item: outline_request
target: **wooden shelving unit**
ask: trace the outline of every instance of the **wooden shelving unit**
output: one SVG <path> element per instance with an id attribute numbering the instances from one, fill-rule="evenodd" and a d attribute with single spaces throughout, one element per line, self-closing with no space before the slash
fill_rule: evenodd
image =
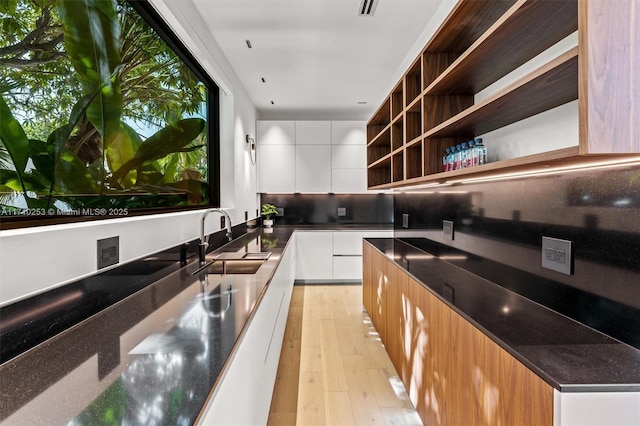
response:
<path id="1" fill-rule="evenodd" d="M 633 77 L 640 63 L 634 62 L 625 49 L 611 51 L 612 43 L 624 42 L 626 36 L 640 44 L 631 11 L 631 2 L 616 2 L 604 9 L 598 0 L 460 0 L 372 118 L 368 124 L 370 189 L 383 189 L 454 180 L 459 177 L 481 176 L 502 171 L 533 170 L 559 164 L 573 164 L 596 158 L 624 157 L 640 151 L 640 133 L 629 109 L 619 105 L 638 105 L 632 98 Z M 510 159 L 472 168 L 442 173 L 442 158 L 445 148 L 514 123 L 575 100 L 579 100 L 580 130 L 579 146 Z M 577 30 L 579 34 L 579 46 L 553 59 L 487 99 L 474 105 L 474 95 Z M 612 120 L 620 121 L 618 115 L 625 115 L 628 129 L 617 129 Z M 606 97 L 606 90 L 615 90 L 621 101 Z M 606 103 L 609 122 L 604 122 L 600 107 Z M 616 60 L 616 68 L 606 62 L 611 60 Z M 612 80 L 602 84 L 605 75 Z"/>

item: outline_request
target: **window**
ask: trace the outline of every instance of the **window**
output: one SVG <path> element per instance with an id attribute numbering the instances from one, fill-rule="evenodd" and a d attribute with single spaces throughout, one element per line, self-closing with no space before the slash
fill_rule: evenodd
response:
<path id="1" fill-rule="evenodd" d="M 2 35 L 0 39 L 0 216 L 3 227 L 23 226 L 19 222 L 34 224 L 118 216 L 218 204 L 219 191 L 217 87 L 207 76 L 146 2 L 118 0 L 0 0 Z"/>

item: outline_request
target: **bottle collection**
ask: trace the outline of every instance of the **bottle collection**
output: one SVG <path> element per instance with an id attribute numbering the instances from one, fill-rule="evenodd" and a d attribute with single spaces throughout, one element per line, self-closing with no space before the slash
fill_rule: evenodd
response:
<path id="1" fill-rule="evenodd" d="M 477 138 L 445 149 L 446 152 L 442 159 L 443 169 L 444 172 L 469 168 L 487 163 L 487 150 L 482 142 L 482 138 Z"/>

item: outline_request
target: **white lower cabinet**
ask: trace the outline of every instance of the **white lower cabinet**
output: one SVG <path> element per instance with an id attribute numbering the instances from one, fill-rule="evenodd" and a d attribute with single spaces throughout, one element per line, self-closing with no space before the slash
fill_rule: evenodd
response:
<path id="1" fill-rule="evenodd" d="M 296 250 L 293 238 L 287 247 L 262 300 L 236 351 L 228 362 L 228 368 L 201 420 L 200 425 L 255 425 L 267 423 L 289 308 L 294 280 Z"/>
<path id="2" fill-rule="evenodd" d="M 333 276 L 332 246 L 333 242 L 332 231 L 295 231 L 297 255 L 296 274 L 296 280 L 311 281 L 331 280 Z"/>
<path id="3" fill-rule="evenodd" d="M 296 271 L 296 279 L 305 282 L 362 281 L 362 238 L 389 238 L 393 236 L 393 231 L 363 230 L 354 231 L 348 230 L 338 231 L 296 231 L 297 262 Z"/>
<path id="4" fill-rule="evenodd" d="M 601 426 L 614 425 L 618 426 L 627 425 L 640 425 L 640 392 L 560 392 L 554 389 L 554 426 Z"/>
<path id="5" fill-rule="evenodd" d="M 334 255 L 333 258 L 333 279 L 343 281 L 362 281 L 362 256 L 356 256 Z"/>

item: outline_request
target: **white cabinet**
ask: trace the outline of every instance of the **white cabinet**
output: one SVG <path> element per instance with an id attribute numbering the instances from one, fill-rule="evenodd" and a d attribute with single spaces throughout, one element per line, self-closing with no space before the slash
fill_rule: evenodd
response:
<path id="1" fill-rule="evenodd" d="M 361 121 L 257 121 L 258 168 L 259 192 L 290 193 L 294 192 L 307 193 L 367 193 L 366 144 L 366 123 Z"/>
<path id="2" fill-rule="evenodd" d="M 295 138 L 296 130 L 295 121 L 257 121 L 257 141 L 258 145 L 295 145 Z"/>
<path id="3" fill-rule="evenodd" d="M 296 176 L 295 183 L 295 192 L 305 193 L 316 192 L 322 192 L 326 193 L 331 191 L 331 170 L 330 166 L 331 160 L 331 145 L 297 145 L 295 153 L 295 172 Z"/>
<path id="4" fill-rule="evenodd" d="M 393 231 L 365 230 L 352 231 L 346 230 L 338 231 L 295 231 L 297 252 L 296 279 L 306 282 L 329 282 L 362 281 L 362 238 L 389 238 L 393 237 Z"/>
<path id="5" fill-rule="evenodd" d="M 330 145 L 332 142 L 331 138 L 332 134 L 331 131 L 332 121 L 296 121 L 296 134 L 295 143 L 298 145 Z"/>
<path id="6" fill-rule="evenodd" d="M 274 193 L 293 193 L 296 189 L 295 185 L 296 181 L 295 176 L 296 149 L 295 145 L 268 145 L 258 145 L 258 161 L 259 191 L 265 193 L 269 192 Z"/>
<path id="7" fill-rule="evenodd" d="M 341 281 L 361 281 L 363 278 L 362 272 L 363 274 L 362 256 L 333 256 L 332 264 L 333 266 L 333 279 Z"/>
<path id="8" fill-rule="evenodd" d="M 332 186 L 331 191 L 335 193 L 367 193 L 366 145 L 365 126 L 364 122 L 358 122 L 351 121 L 347 122 L 332 122 Z"/>
<path id="9" fill-rule="evenodd" d="M 554 389 L 554 426 L 577 426 L 640 425 L 640 392 L 560 392 Z"/>
<path id="10" fill-rule="evenodd" d="M 332 126 L 331 143 L 334 145 L 366 145 L 366 123 L 361 121 L 333 121 Z"/>
<path id="11" fill-rule="evenodd" d="M 331 188 L 331 192 L 336 193 L 346 193 L 350 194 L 367 192 L 367 169 L 332 169 Z"/>
<path id="12" fill-rule="evenodd" d="M 200 421 L 200 425 L 248 425 L 267 424 L 269 412 L 277 371 L 294 281 L 295 263 L 295 240 L 291 240 L 256 311 L 234 353 L 210 403 Z"/>
<path id="13" fill-rule="evenodd" d="M 332 152 L 331 165 L 332 169 L 366 169 L 366 145 L 337 145 L 332 147 Z"/>
<path id="14" fill-rule="evenodd" d="M 296 267 L 296 279 L 307 281 L 331 280 L 333 277 L 333 256 L 332 249 L 333 239 L 332 232 L 328 231 L 296 231 L 297 264 Z"/>
<path id="15" fill-rule="evenodd" d="M 333 272 L 335 280 L 362 280 L 362 242 L 363 238 L 391 238 L 393 235 L 393 231 L 353 231 L 346 230 L 342 231 L 337 231 L 333 232 Z"/>

